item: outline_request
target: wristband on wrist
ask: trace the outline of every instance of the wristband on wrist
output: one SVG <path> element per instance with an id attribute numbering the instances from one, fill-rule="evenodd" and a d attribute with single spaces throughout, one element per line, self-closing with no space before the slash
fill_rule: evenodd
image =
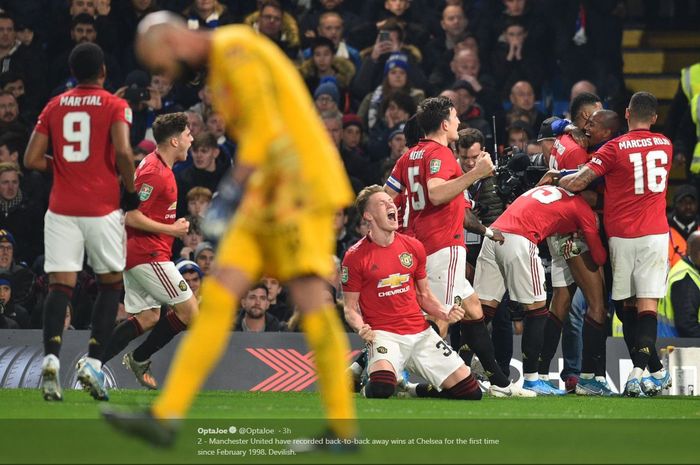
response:
<path id="1" fill-rule="evenodd" d="M 489 239 L 493 238 L 494 234 L 493 230 L 488 227 L 486 227 L 483 236 L 489 238 Z"/>

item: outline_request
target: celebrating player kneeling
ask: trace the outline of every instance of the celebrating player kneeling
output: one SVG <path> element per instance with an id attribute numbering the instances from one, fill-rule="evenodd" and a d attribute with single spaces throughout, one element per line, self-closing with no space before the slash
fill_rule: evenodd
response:
<path id="1" fill-rule="evenodd" d="M 429 289 L 425 266 L 426 254 L 423 245 L 416 239 L 397 233 L 398 224 L 395 204 L 379 185 L 364 188 L 357 197 L 356 206 L 363 219 L 369 223 L 369 234 L 346 252 L 341 273 L 345 298 L 345 316 L 349 324 L 368 343 L 369 355 L 368 369 L 369 381 L 365 388 L 365 396 L 369 398 L 387 398 L 394 394 L 398 374 L 406 367 L 440 388 L 436 391 L 429 385 L 419 385 L 416 395 L 471 400 L 481 400 L 482 393 L 474 377 L 458 355 L 430 328 L 423 315 L 420 308 L 435 318 L 453 323 L 463 318 L 464 310 L 457 305 L 445 314 L 441 304 Z"/>

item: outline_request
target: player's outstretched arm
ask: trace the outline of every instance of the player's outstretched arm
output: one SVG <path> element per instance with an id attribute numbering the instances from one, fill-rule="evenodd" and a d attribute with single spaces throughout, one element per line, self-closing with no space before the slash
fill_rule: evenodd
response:
<path id="1" fill-rule="evenodd" d="M 578 172 L 562 177 L 559 181 L 558 185 L 563 188 L 571 192 L 579 192 L 583 190 L 594 180 L 598 177 L 595 172 L 585 165 Z"/>
<path id="2" fill-rule="evenodd" d="M 25 168 L 30 170 L 47 171 L 49 162 L 45 155 L 49 146 L 48 137 L 44 134 L 34 131 L 33 131 L 24 155 L 24 161 L 23 161 Z"/>

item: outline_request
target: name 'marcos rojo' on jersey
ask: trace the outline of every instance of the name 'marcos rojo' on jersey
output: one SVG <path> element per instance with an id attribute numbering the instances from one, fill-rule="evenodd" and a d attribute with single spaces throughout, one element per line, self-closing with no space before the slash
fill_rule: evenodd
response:
<path id="1" fill-rule="evenodd" d="M 394 242 L 387 247 L 382 247 L 373 242 L 368 234 L 346 252 L 341 269 L 341 280 L 344 292 L 358 292 L 360 309 L 364 320 L 374 330 L 382 330 L 398 334 L 415 334 L 427 329 L 428 325 L 417 301 L 415 282 L 427 277 L 425 265 L 426 261 L 426 253 L 422 244 L 414 238 L 396 232 Z"/>
<path id="2" fill-rule="evenodd" d="M 132 113 L 127 102 L 96 85 L 80 85 L 53 98 L 46 106 L 38 118 L 35 130 L 49 138 L 52 149 L 53 184 L 49 201 L 49 211 L 60 215 L 92 217 L 105 216 L 120 207 L 120 192 L 115 153 L 110 134 L 112 125 L 117 122 L 132 123 Z"/>
<path id="3" fill-rule="evenodd" d="M 418 144 L 399 158 L 386 184 L 399 194 L 405 193 L 407 199 L 402 213 L 403 217 L 404 232 L 417 238 L 424 246 L 428 255 L 450 246 L 464 246 L 463 224 L 465 215 L 465 209 L 468 205 L 464 196 L 459 195 L 443 205 L 433 205 L 429 198 L 427 182 L 435 177 L 447 181 L 461 176 L 463 172 L 454 155 L 449 148 L 431 140 L 421 140 Z"/>
<path id="4" fill-rule="evenodd" d="M 603 265 L 608 257 L 599 235 L 597 216 L 583 198 L 559 187 L 549 186 L 540 186 L 529 190 L 517 198 L 491 226 L 502 231 L 522 236 L 537 244 L 548 237 L 555 234 L 568 234 L 580 231 L 583 235 L 589 248 L 593 260 L 599 265 Z"/>
<path id="5" fill-rule="evenodd" d="M 605 177 L 604 204 L 603 212 L 605 230 L 609 237 L 631 238 L 668 233 L 669 228 L 666 215 L 666 192 L 673 151 L 672 142 L 663 135 L 644 129 L 636 129 L 609 141 L 597 150 L 590 162 L 585 165 L 597 175 Z"/>

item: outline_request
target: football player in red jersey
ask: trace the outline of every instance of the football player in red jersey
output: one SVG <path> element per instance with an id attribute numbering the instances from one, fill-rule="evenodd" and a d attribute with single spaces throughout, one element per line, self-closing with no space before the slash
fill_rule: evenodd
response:
<path id="1" fill-rule="evenodd" d="M 466 252 L 463 227 L 467 202 L 464 191 L 477 180 L 493 175 L 493 164 L 487 151 L 481 153 L 473 169 L 464 174 L 448 144 L 458 141 L 459 120 L 452 102 L 446 97 L 425 99 L 419 106 L 416 118 L 425 135 L 418 144 L 404 154 L 397 162 L 384 190 L 393 198 L 405 192 L 407 199 L 404 215 L 405 232 L 421 241 L 426 249 L 428 280 L 432 291 L 442 303 L 445 312 L 456 303 L 462 305 L 466 315 L 461 324 L 462 346 L 466 345 L 477 355 L 489 377 L 494 395 L 508 397 L 521 390 L 510 382 L 496 362 L 494 348 L 486 327 L 484 315 L 478 298 L 466 277 Z M 486 318 L 492 318 L 495 310 Z"/>
<path id="2" fill-rule="evenodd" d="M 549 178 L 566 189 L 576 192 L 583 190 L 597 177 L 605 176 L 604 205 L 603 211 L 605 228 L 608 235 L 613 273 L 612 297 L 621 313 L 624 335 L 634 366 L 626 384 L 624 394 L 635 397 L 643 393 L 654 395 L 671 385 L 671 377 L 661 363 L 656 352 L 657 312 L 658 299 L 664 298 L 668 268 L 668 226 L 666 214 L 666 195 L 668 175 L 672 161 L 673 149 L 669 139 L 650 130 L 657 119 L 658 102 L 654 95 L 647 92 L 637 92 L 632 97 L 625 113 L 630 132 L 607 142 L 581 170 L 558 180 L 556 174 L 549 173 Z M 642 377 L 647 366 L 652 375 Z M 626 308 L 620 309 L 622 301 L 626 301 Z"/>
<path id="3" fill-rule="evenodd" d="M 531 189 L 516 199 L 492 225 L 503 233 L 505 240 L 501 246 L 491 239 L 485 240 L 477 260 L 474 286 L 484 308 L 496 308 L 507 289 L 511 300 L 521 303 L 525 308 L 524 328 L 522 340 L 524 387 L 541 395 L 564 395 L 566 391 L 556 389 L 538 377 L 538 361 L 542 349 L 544 328 L 549 312 L 546 307 L 545 276 L 537 245 L 550 235 L 582 232 L 595 263 L 600 266 L 605 263 L 607 255 L 599 237 L 597 216 L 582 197 L 552 186 L 542 186 Z M 592 334 L 584 335 L 583 366 L 594 365 L 601 355 L 602 344 L 600 339 L 606 336 L 601 326 Z"/>
<path id="4" fill-rule="evenodd" d="M 186 113 L 169 113 L 157 117 L 152 126 L 157 145 L 156 150 L 145 157 L 136 171 L 135 185 L 140 197 L 139 208 L 126 214 L 127 236 L 127 261 L 124 276 L 126 312 L 132 315 L 115 328 L 100 359 L 103 364 L 123 350 L 129 342 L 144 332 L 153 329 L 144 342 L 133 351 L 125 354 L 123 362 L 135 375 L 140 384 L 150 389 L 156 389 L 157 382 L 150 372 L 150 356 L 165 345 L 177 334 L 185 329 L 198 310 L 197 300 L 187 283 L 170 258 L 174 238 L 184 236 L 189 228 L 189 222 L 185 218 L 176 219 L 176 213 L 178 193 L 172 167 L 176 162 L 185 160 L 192 141 Z M 159 317 L 161 305 L 168 305 L 173 308 L 163 318 Z"/>
<path id="5" fill-rule="evenodd" d="M 426 322 L 421 309 L 436 319 L 452 323 L 463 319 L 464 309 L 454 304 L 446 314 L 442 304 L 430 290 L 426 270 L 426 253 L 422 244 L 415 238 L 398 233 L 397 209 L 391 197 L 377 184 L 363 189 L 357 197 L 356 206 L 361 217 L 369 223 L 369 233 L 349 249 L 344 258 L 341 273 L 345 303 L 345 315 L 348 323 L 368 345 L 368 365 L 369 381 L 364 390 L 367 398 L 387 398 L 394 394 L 398 375 L 406 367 L 427 380 L 431 384 L 414 386 L 414 395 L 469 400 L 481 400 L 482 393 L 474 377 L 458 355 Z"/>
<path id="6" fill-rule="evenodd" d="M 88 263 L 97 275 L 99 290 L 93 310 L 88 355 L 78 372 L 78 378 L 96 399 L 107 400 L 99 358 L 112 330 L 123 288 L 122 274 L 125 264 L 125 235 L 122 210 L 129 211 L 138 208 L 138 197 L 135 192 L 133 155 L 129 140 L 129 128 L 133 115 L 126 101 L 102 89 L 106 74 L 103 51 L 96 44 L 84 43 L 73 48 L 69 58 L 70 69 L 79 83 L 76 87 L 52 99 L 46 106 L 39 117 L 25 154 L 24 163 L 26 168 L 44 171 L 52 167 L 53 183 L 45 220 L 45 270 L 49 275 L 49 292 L 44 303 L 43 335 L 45 356 L 42 366 L 42 392 L 45 400 L 62 400 L 59 378 L 59 354 L 66 308 L 71 299 L 78 271 L 82 270 L 85 250 L 88 256 Z M 126 191 L 120 204 L 119 174 Z M 51 162 L 45 156 L 50 146 L 53 154 Z"/>
<path id="7" fill-rule="evenodd" d="M 556 352 L 564 324 L 571 308 L 571 304 L 577 287 L 581 288 L 588 304 L 587 316 L 593 321 L 586 320 L 586 324 L 604 325 L 607 312 L 603 277 L 592 260 L 586 243 L 580 238 L 570 235 L 555 235 L 547 238 L 547 242 L 552 259 L 551 264 L 552 296 L 548 318 L 544 333 L 544 343 L 540 357 L 539 374 L 541 379 L 548 380 L 551 362 Z M 589 147 L 597 146 L 609 140 L 616 135 L 619 128 L 619 116 L 612 110 L 603 110 L 599 97 L 588 93 L 582 93 L 577 96 L 571 106 L 571 112 L 577 127 L 586 131 Z M 576 170 L 590 159 L 590 155 L 569 136 L 565 135 L 558 138 L 553 147 L 551 159 L 557 157 L 559 169 Z M 580 381 L 575 388 L 577 395 L 612 395 L 606 381 L 605 358 L 601 357 L 598 367 L 582 367 Z M 598 193 L 589 189 L 585 195 L 592 207 L 597 203 Z"/>

